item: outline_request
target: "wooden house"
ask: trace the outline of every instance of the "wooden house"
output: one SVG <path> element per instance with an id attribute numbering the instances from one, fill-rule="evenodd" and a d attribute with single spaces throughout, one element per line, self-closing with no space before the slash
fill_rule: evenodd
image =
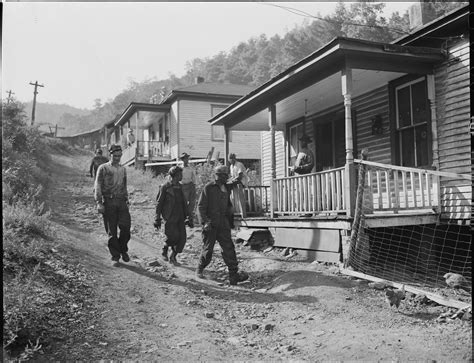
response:
<path id="1" fill-rule="evenodd" d="M 469 131 L 470 117 L 468 8 L 463 7 L 414 30 L 409 34 L 391 43 L 382 43 L 346 38 L 335 39 L 240 99 L 209 120 L 210 124 L 224 126 L 226 135 L 237 130 L 262 131 L 262 164 L 263 186 L 247 189 L 247 217 L 236 219 L 241 228 L 268 228 L 277 246 L 297 248 L 317 260 L 337 262 L 347 257 L 346 247 L 355 231 L 362 207 L 364 224 L 368 232 L 382 228 L 408 228 L 413 231 L 423 226 L 456 230 L 461 236 L 463 266 L 470 270 L 471 238 L 469 228 L 471 213 L 471 139 Z M 304 132 L 312 138 L 311 148 L 315 156 L 315 169 L 308 175 L 292 176 L 288 172 L 299 150 L 297 139 Z M 359 185 L 364 204 L 356 204 Z M 365 148 L 369 155 L 364 161 L 359 154 Z M 226 152 L 233 146 L 226 142 Z M 437 247 L 440 256 L 442 247 Z"/>
<path id="2" fill-rule="evenodd" d="M 175 89 L 165 96 L 159 104 L 131 103 L 115 123 L 115 130 L 114 141 L 124 146 L 122 162 L 127 165 L 139 164 L 147 166 L 166 165 L 177 160 L 183 152 L 190 154 L 192 159 L 202 159 L 207 157 L 212 147 L 216 158 L 225 159 L 224 146 L 224 127 L 219 125 L 211 125 L 206 121 L 219 113 L 231 104 L 252 90 L 253 87 L 231 84 L 206 83 L 202 78 L 198 77 L 196 83 L 190 86 Z M 249 163 L 260 159 L 260 132 L 237 131 L 231 133 L 229 142 L 239 159 Z M 134 129 L 136 142 L 129 146 L 126 141 L 127 129 Z"/>

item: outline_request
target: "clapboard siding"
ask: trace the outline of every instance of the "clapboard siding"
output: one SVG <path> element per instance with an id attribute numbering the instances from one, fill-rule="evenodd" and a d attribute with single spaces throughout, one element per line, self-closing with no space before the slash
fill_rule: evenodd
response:
<path id="1" fill-rule="evenodd" d="M 369 153 L 367 158 L 371 161 L 389 164 L 391 163 L 391 155 L 389 115 L 389 109 L 388 90 L 387 86 L 383 86 L 358 97 L 353 100 L 352 106 L 356 113 L 356 133 L 355 137 L 357 144 L 357 149 L 359 152 L 364 148 L 368 148 Z M 383 135 L 372 135 L 372 130 L 371 119 L 377 115 L 381 115 L 382 119 Z M 360 157 L 358 155 L 354 157 Z"/>
<path id="2" fill-rule="evenodd" d="M 170 115 L 170 148 L 171 158 L 174 159 L 178 157 L 178 126 L 177 121 L 179 114 L 179 106 L 177 102 L 171 106 Z"/>
<path id="3" fill-rule="evenodd" d="M 262 185 L 271 185 L 271 133 L 266 131 L 267 132 L 261 132 L 262 156 Z M 284 137 L 284 133 L 281 131 L 276 131 L 275 134 L 276 162 L 276 177 L 285 177 L 285 158 Z"/>
<path id="4" fill-rule="evenodd" d="M 465 40 L 453 45 L 448 49 L 449 55 L 448 59 L 435 68 L 436 106 L 438 127 L 439 169 L 442 171 L 467 174 L 471 174 L 471 143 L 469 131 L 470 109 L 469 68 L 469 42 Z M 446 220 L 457 221 L 464 224 L 470 222 L 471 212 L 471 200 L 472 190 L 471 181 L 446 178 L 441 178 L 440 186 L 441 192 L 442 219 Z"/>
<path id="5" fill-rule="evenodd" d="M 179 118 L 180 122 L 179 129 L 180 153 L 185 152 L 196 158 L 205 158 L 212 146 L 214 149 L 215 156 L 218 152 L 220 158 L 225 158 L 225 145 L 224 141 L 212 140 L 212 135 L 211 126 L 207 121 L 212 117 L 211 112 L 211 105 L 228 106 L 230 103 L 190 100 L 179 100 Z M 260 132 L 244 131 L 232 131 L 229 146 L 230 151 L 236 154 L 238 159 L 260 159 Z"/>

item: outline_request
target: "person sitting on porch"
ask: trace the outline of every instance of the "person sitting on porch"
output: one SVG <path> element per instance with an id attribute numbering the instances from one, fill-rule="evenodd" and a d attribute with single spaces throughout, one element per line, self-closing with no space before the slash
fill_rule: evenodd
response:
<path id="1" fill-rule="evenodd" d="M 129 148 L 135 141 L 135 135 L 133 133 L 133 129 L 129 128 L 127 135 L 127 144 Z"/>
<path id="2" fill-rule="evenodd" d="M 300 144 L 300 150 L 298 154 L 293 168 L 293 172 L 297 175 L 302 175 L 311 173 L 314 166 L 314 156 L 312 152 L 307 145 L 311 142 L 311 138 L 305 133 L 299 138 Z"/>
<path id="3" fill-rule="evenodd" d="M 230 177 L 228 181 L 233 186 L 232 191 L 232 197 L 233 203 L 236 213 L 241 214 L 244 218 L 246 215 L 246 206 L 244 193 L 243 188 L 247 186 L 248 182 L 248 177 L 246 173 L 246 169 L 242 162 L 237 161 L 235 153 L 229 153 L 228 160 L 230 164 Z"/>

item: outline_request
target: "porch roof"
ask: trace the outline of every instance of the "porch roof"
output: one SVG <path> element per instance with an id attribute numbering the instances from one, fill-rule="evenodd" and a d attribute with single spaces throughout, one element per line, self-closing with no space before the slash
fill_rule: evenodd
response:
<path id="1" fill-rule="evenodd" d="M 307 114 L 313 114 L 338 104 L 342 103 L 341 82 L 340 71 L 351 67 L 354 81 L 353 98 L 357 95 L 384 84 L 407 73 L 416 74 L 425 74 L 432 73 L 434 64 L 444 59 L 445 55 L 443 49 L 421 47 L 405 46 L 354 39 L 338 37 L 256 89 L 232 104 L 220 113 L 209 120 L 212 124 L 223 125 L 233 130 L 268 130 L 268 113 L 266 109 L 272 105 L 276 105 L 277 119 L 277 128 L 282 125 L 305 115 L 304 100 L 308 100 Z"/>
<path id="2" fill-rule="evenodd" d="M 138 111 L 145 111 L 157 113 L 165 114 L 169 112 L 171 106 L 167 104 L 151 104 L 147 103 L 131 102 L 130 104 L 114 123 L 114 126 L 119 126 L 125 123 L 129 120 L 132 115 Z"/>

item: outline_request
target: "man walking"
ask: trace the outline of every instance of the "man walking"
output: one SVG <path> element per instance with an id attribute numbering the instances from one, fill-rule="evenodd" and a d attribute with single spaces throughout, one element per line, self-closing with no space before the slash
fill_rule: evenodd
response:
<path id="1" fill-rule="evenodd" d="M 98 167 L 102 164 L 108 162 L 109 160 L 108 158 L 102 155 L 103 154 L 102 149 L 98 148 L 96 150 L 96 154 L 92 160 L 90 166 L 90 176 L 93 178 L 97 177 L 96 176 Z"/>
<path id="2" fill-rule="evenodd" d="M 162 252 L 163 259 L 168 261 L 168 251 L 169 246 L 172 250 L 169 260 L 173 265 L 179 265 L 176 256 L 183 251 L 184 246 L 186 242 L 186 235 L 185 220 L 187 216 L 187 206 L 180 182 L 182 179 L 182 169 L 176 165 L 170 168 L 168 173 L 171 179 L 160 186 L 157 198 L 156 212 L 155 217 L 154 226 L 157 230 L 161 228 L 161 216 L 165 222 L 164 231 L 166 238 Z"/>
<path id="3" fill-rule="evenodd" d="M 229 281 L 231 285 L 235 285 L 239 282 L 247 280 L 249 276 L 244 272 L 238 272 L 238 263 L 234 245 L 231 236 L 231 230 L 229 220 L 232 214 L 232 205 L 230 201 L 230 193 L 226 184 L 229 173 L 227 166 L 218 166 L 215 170 L 215 180 L 207 184 L 202 191 L 200 197 L 198 204 L 198 211 L 202 229 L 203 244 L 198 266 L 196 272 L 196 278 L 204 278 L 203 271 L 209 264 L 212 259 L 213 251 L 216 240 L 218 241 L 221 247 L 222 256 L 228 268 L 229 274 Z"/>
<path id="4" fill-rule="evenodd" d="M 105 229 L 108 235 L 108 246 L 111 256 L 113 266 L 118 268 L 120 256 L 124 262 L 129 262 L 128 249 L 127 245 L 130 238 L 131 219 L 129 209 L 126 169 L 120 165 L 120 160 L 122 156 L 122 149 L 120 145 L 112 145 L 109 150 L 111 157 L 110 161 L 99 166 L 95 183 L 95 198 L 99 213 L 103 214 L 104 223 Z M 117 228 L 120 228 L 120 235 L 117 237 Z"/>
<path id="5" fill-rule="evenodd" d="M 190 155 L 185 152 L 181 154 L 180 160 L 182 161 L 182 178 L 181 183 L 187 207 L 187 211 L 188 219 L 185 221 L 190 228 L 194 228 L 194 211 L 196 199 L 196 174 L 194 168 L 189 165 L 189 161 Z"/>

